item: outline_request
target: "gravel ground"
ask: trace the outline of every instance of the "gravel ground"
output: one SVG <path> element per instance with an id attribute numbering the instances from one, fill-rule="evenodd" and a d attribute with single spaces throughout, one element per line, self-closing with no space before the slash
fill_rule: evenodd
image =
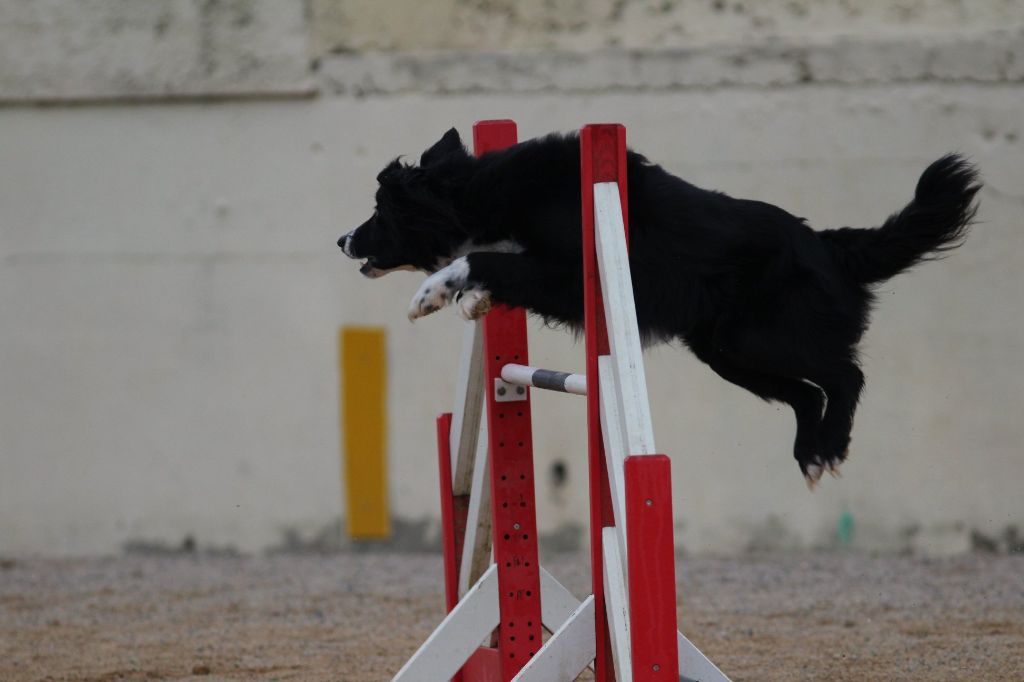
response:
<path id="1" fill-rule="evenodd" d="M 440 558 L 433 554 L 280 555 L 263 557 L 139 556 L 77 560 L 0 560 L 0 680 L 302 680 L 376 681 L 389 679 L 442 617 Z M 1024 556 L 971 555 L 941 560 L 844 554 L 770 554 L 729 559 L 698 557 L 680 559 L 682 630 L 735 680 L 779 681 L 814 680 L 983 680 L 987 682 L 1024 680 Z M 579 595 L 587 592 L 587 573 L 582 556 L 553 556 L 545 565 Z"/>

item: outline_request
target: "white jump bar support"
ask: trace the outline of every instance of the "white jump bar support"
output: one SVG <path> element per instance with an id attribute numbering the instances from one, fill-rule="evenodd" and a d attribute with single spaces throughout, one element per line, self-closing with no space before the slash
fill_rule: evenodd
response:
<path id="1" fill-rule="evenodd" d="M 509 384 L 534 387 L 585 396 L 587 392 L 587 379 L 585 374 L 574 374 L 549 370 L 518 364 L 507 364 L 502 367 L 501 374 L 501 379 Z"/>

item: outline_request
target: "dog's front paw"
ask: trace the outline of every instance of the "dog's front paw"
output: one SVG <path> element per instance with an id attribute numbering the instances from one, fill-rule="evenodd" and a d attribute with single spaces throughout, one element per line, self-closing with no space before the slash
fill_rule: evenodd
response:
<path id="1" fill-rule="evenodd" d="M 437 311 L 449 302 L 452 295 L 443 286 L 429 285 L 429 278 L 415 294 L 410 304 L 407 315 L 409 320 L 413 321 Z"/>
<path id="2" fill-rule="evenodd" d="M 413 297 L 408 310 L 408 319 L 412 321 L 435 312 L 449 303 L 457 292 L 465 286 L 469 268 L 466 260 L 463 256 L 427 278 Z"/>
<path id="3" fill-rule="evenodd" d="M 488 291 L 474 288 L 464 291 L 458 301 L 457 306 L 459 314 L 462 318 L 468 321 L 476 320 L 482 317 L 488 313 L 492 306 L 491 295 Z"/>

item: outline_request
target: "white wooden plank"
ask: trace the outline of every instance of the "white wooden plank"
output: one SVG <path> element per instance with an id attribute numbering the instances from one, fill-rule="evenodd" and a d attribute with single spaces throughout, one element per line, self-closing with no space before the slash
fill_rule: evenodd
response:
<path id="1" fill-rule="evenodd" d="M 393 682 L 423 682 L 429 680 L 448 680 L 459 670 L 481 643 L 499 623 L 498 586 L 496 566 L 492 565 L 477 584 L 472 587 L 396 675 L 392 678 Z"/>
<path id="2" fill-rule="evenodd" d="M 552 632 L 557 631 L 579 607 L 581 603 L 579 599 L 541 565 L 539 569 L 541 585 L 542 625 Z"/>
<path id="3" fill-rule="evenodd" d="M 539 651 L 527 663 L 513 679 L 513 682 L 569 682 L 575 679 L 593 660 L 596 654 L 594 596 L 590 595 L 570 614 Z"/>
<path id="4" fill-rule="evenodd" d="M 542 624 L 549 630 L 555 632 L 580 605 L 580 601 L 542 566 L 539 567 L 541 587 Z"/>
<path id="5" fill-rule="evenodd" d="M 625 437 L 623 430 L 611 358 L 605 354 L 598 358 L 600 413 L 602 432 L 615 524 L 616 533 L 622 557 L 626 557 L 627 543 L 626 537 L 624 461 L 627 455 Z M 628 572 L 623 565 L 624 576 Z"/>
<path id="6" fill-rule="evenodd" d="M 488 454 L 488 442 L 484 432 L 477 442 L 467 518 L 459 576 L 459 595 L 464 595 L 471 585 L 475 584 L 491 563 L 492 524 L 490 478 L 490 468 Z M 485 430 L 485 421 L 480 421 L 480 432 Z"/>
<path id="7" fill-rule="evenodd" d="M 681 678 L 698 682 L 730 682 L 729 678 L 681 633 L 677 634 L 679 666 L 679 674 Z"/>
<path id="8" fill-rule="evenodd" d="M 609 340 L 627 446 L 627 455 L 652 454 L 656 452 L 649 406 L 641 343 L 638 329 L 621 206 L 617 183 L 595 183 L 594 195 L 596 247 Z"/>
<path id="9" fill-rule="evenodd" d="M 453 495 L 470 495 L 473 475 L 474 456 L 477 450 L 484 396 L 483 338 L 482 321 L 466 322 L 463 337 L 463 347 L 457 376 L 455 397 L 450 435 L 450 451 L 452 459 Z"/>
<path id="10" fill-rule="evenodd" d="M 629 610 L 625 577 L 622 570 L 623 558 L 620 554 L 616 534 L 612 528 L 606 526 L 602 531 L 602 549 L 604 561 L 604 579 L 605 603 L 608 620 L 608 627 L 617 682 L 631 682 L 632 676 L 629 623 Z"/>

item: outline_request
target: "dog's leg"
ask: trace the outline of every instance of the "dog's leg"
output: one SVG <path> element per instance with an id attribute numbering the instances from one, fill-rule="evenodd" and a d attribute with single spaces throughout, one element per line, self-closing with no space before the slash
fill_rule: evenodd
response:
<path id="1" fill-rule="evenodd" d="M 413 298 L 409 310 L 410 321 L 428 315 L 456 299 L 459 314 L 466 319 L 476 319 L 487 313 L 494 304 L 503 304 L 512 307 L 523 307 L 541 315 L 567 323 L 578 323 L 582 318 L 582 283 L 581 266 L 573 261 L 564 267 L 554 266 L 551 261 L 537 259 L 525 254 L 486 252 L 475 252 L 457 259 L 425 280 Z"/>
<path id="2" fill-rule="evenodd" d="M 491 293 L 478 283 L 471 283 L 468 257 L 461 257 L 427 278 L 413 297 L 408 312 L 408 318 L 412 321 L 436 311 L 455 300 L 458 312 L 465 320 L 474 320 L 486 314 L 491 308 Z"/>
<path id="3" fill-rule="evenodd" d="M 798 427 L 794 447 L 794 455 L 809 486 L 813 488 L 826 470 L 836 476 L 848 442 L 849 428 L 859 389 L 854 390 L 855 377 L 844 369 L 841 373 L 835 368 L 848 366 L 859 375 L 859 371 L 849 358 L 849 350 L 828 350 L 828 345 L 812 343 L 778 324 L 748 323 L 744 317 L 719 322 L 708 343 L 698 347 L 704 355 L 697 354 L 718 371 L 717 363 L 726 362 L 731 368 L 736 378 L 721 376 L 763 397 L 773 388 L 776 394 L 769 399 L 781 400 L 792 405 L 797 415 Z M 749 377 L 761 375 L 779 380 L 766 385 L 757 383 Z M 822 416 L 823 395 L 827 400 L 827 408 Z M 844 427 L 843 414 L 849 418 Z M 821 367 L 829 367 L 828 372 L 820 371 Z"/>
<path id="4" fill-rule="evenodd" d="M 810 487 L 815 485 L 824 471 L 825 463 L 819 438 L 819 432 L 824 404 L 824 395 L 818 387 L 797 379 L 771 375 L 737 366 L 718 357 L 709 363 L 712 369 L 724 379 L 746 389 L 765 400 L 788 403 L 794 410 L 797 428 L 794 446 L 794 456 Z"/>
<path id="5" fill-rule="evenodd" d="M 454 260 L 450 264 L 426 278 L 413 297 L 408 312 L 408 318 L 412 321 L 436 311 L 448 304 L 453 298 L 467 286 L 467 279 L 469 272 L 469 265 L 466 257 L 461 257 Z"/>
<path id="6" fill-rule="evenodd" d="M 847 458 L 854 416 L 864 381 L 863 373 L 852 359 L 846 359 L 818 378 L 810 377 L 821 386 L 827 395 L 828 403 L 822 423 L 821 434 L 824 463 L 828 470 L 834 474 L 838 473 L 839 465 Z"/>

